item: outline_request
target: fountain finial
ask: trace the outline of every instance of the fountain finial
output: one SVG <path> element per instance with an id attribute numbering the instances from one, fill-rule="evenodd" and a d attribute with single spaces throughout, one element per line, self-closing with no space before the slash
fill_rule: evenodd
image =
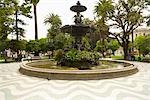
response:
<path id="1" fill-rule="evenodd" d="M 72 6 L 70 9 L 71 11 L 78 12 L 83 12 L 87 10 L 87 8 L 85 6 L 81 5 L 81 4 L 78 0 L 76 4 L 77 5 Z"/>
<path id="2" fill-rule="evenodd" d="M 79 0 L 78 2 L 77 0 L 77 5 L 81 5 Z"/>

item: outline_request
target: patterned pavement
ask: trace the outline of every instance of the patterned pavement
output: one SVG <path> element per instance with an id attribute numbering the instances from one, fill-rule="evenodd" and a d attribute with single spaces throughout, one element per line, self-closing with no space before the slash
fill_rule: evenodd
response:
<path id="1" fill-rule="evenodd" d="M 0 100 L 150 100 L 150 63 L 141 63 L 133 62 L 133 64 L 137 65 L 139 70 L 139 72 L 138 73 L 131 76 L 120 78 L 111 79 L 103 80 L 95 80 L 77 81 L 57 80 L 49 80 L 26 76 L 25 75 L 21 75 L 18 71 L 20 63 L 0 64 Z"/>

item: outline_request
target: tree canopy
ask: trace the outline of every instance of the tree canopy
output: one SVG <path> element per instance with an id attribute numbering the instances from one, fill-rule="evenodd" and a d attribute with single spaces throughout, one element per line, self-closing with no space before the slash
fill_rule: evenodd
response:
<path id="1" fill-rule="evenodd" d="M 143 10 L 145 7 L 145 1 L 143 0 L 119 0 L 116 2 L 111 1 L 113 0 L 99 0 L 99 1 L 95 7 L 95 13 L 96 13 L 98 17 L 103 19 L 105 23 L 109 24 L 109 28 L 110 27 L 116 28 L 121 30 L 121 32 L 119 33 L 109 33 L 112 35 L 116 38 L 119 43 L 123 48 L 124 52 L 124 59 L 128 59 L 129 51 L 128 52 L 129 39 L 129 35 L 136 29 L 144 22 Z"/>
<path id="2" fill-rule="evenodd" d="M 145 55 L 150 53 L 150 36 L 140 36 L 136 38 L 135 41 L 135 46 L 139 51 L 139 53 Z"/>

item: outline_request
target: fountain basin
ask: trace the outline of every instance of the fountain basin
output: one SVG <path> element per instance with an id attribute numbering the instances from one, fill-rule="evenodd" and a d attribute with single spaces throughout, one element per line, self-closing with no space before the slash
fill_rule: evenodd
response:
<path id="1" fill-rule="evenodd" d="M 105 69 L 89 70 L 67 70 L 51 69 L 39 68 L 33 67 L 28 65 L 28 63 L 26 64 L 22 64 L 19 70 L 22 74 L 26 75 L 31 76 L 42 78 L 48 79 L 61 80 L 93 80 L 108 79 L 122 77 L 128 76 L 134 74 L 138 72 L 138 71 L 137 67 L 127 62 L 119 61 L 119 62 L 117 61 L 119 63 L 125 63 L 129 64 L 129 65 L 123 68 L 119 68 Z M 33 63 L 37 63 L 41 61 L 37 61 L 35 62 L 30 62 Z M 112 61 L 115 62 L 116 62 L 116 61 Z"/>
<path id="2" fill-rule="evenodd" d="M 83 24 L 79 25 L 81 24 L 77 25 L 66 25 L 61 28 L 62 32 L 67 33 L 69 33 L 73 36 L 85 36 L 85 34 L 91 32 L 92 31 L 90 27 L 91 26 L 81 25 Z"/>

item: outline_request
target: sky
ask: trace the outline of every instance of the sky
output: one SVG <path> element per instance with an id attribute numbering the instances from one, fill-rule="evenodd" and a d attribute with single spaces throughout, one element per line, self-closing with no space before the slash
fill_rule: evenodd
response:
<path id="1" fill-rule="evenodd" d="M 38 21 L 37 19 L 38 23 L 38 35 L 39 39 L 41 38 L 45 38 L 47 36 L 47 32 L 48 26 L 44 24 L 44 20 L 49 14 L 53 13 L 59 15 L 61 20 L 62 20 L 62 25 L 66 25 L 70 24 L 69 25 L 74 23 L 74 21 L 73 17 L 75 14 L 74 12 L 70 11 L 70 7 L 74 5 L 76 5 L 76 4 L 78 0 L 40 0 L 40 1 L 37 6 L 37 15 Z M 85 18 L 94 19 L 94 15 L 95 16 L 93 12 L 94 12 L 94 7 L 97 3 L 100 0 L 80 0 L 80 3 L 85 6 L 87 7 L 87 9 L 86 11 L 81 13 L 84 17 Z M 32 14 L 33 18 L 32 19 L 22 18 L 20 19 L 22 19 L 28 24 L 25 26 L 22 27 L 25 28 L 26 32 L 25 33 L 25 39 L 29 40 L 33 40 L 35 37 L 34 21 L 34 17 L 33 12 L 32 10 Z M 120 32 L 120 30 L 118 29 L 111 28 L 110 31 L 113 32 Z M 21 2 L 24 0 L 20 0 Z M 11 38 L 13 38 L 12 36 Z M 32 9 L 33 11 L 33 8 Z M 145 29 L 145 26 L 144 27 Z"/>
<path id="2" fill-rule="evenodd" d="M 73 17 L 75 14 L 74 12 L 70 11 L 70 8 L 71 6 L 76 4 L 78 0 L 40 0 L 40 1 L 37 6 L 37 10 L 38 26 L 38 34 L 39 38 L 43 38 L 46 37 L 47 33 L 48 25 L 47 27 L 44 23 L 44 19 L 50 14 L 53 13 L 59 15 L 62 21 L 63 26 L 64 25 L 69 24 L 73 24 L 74 22 L 72 21 L 74 21 Z M 83 12 L 82 15 L 83 15 L 85 19 L 86 18 L 94 19 L 94 15 L 93 10 L 94 12 L 94 7 L 99 0 L 80 0 L 80 3 L 83 5 L 87 7 L 87 11 Z M 34 20 L 33 11 L 32 14 L 33 18 L 32 19 L 28 19 L 24 18 L 23 20 L 29 25 L 24 26 L 24 27 L 26 31 L 25 35 L 25 39 L 30 40 L 34 39 Z"/>

